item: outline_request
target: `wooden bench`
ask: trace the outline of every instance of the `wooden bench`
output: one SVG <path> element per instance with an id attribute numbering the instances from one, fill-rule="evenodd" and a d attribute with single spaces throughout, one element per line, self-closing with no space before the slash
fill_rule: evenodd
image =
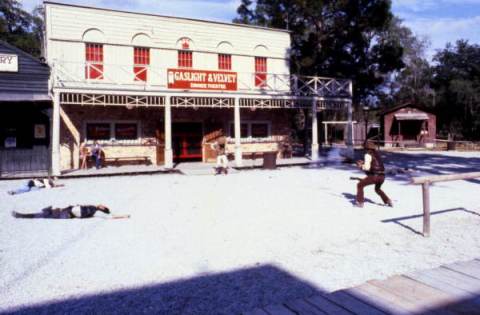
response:
<path id="1" fill-rule="evenodd" d="M 105 164 L 110 163 L 114 163 L 112 164 L 119 165 L 121 161 L 122 162 L 139 162 L 139 164 L 144 164 L 149 165 L 151 164 L 150 157 L 148 156 L 120 156 L 118 157 L 113 157 L 105 158 L 104 161 Z"/>
<path id="2" fill-rule="evenodd" d="M 443 175 L 435 175 L 431 176 L 415 177 L 411 179 L 411 184 L 422 185 L 423 207 L 423 237 L 430 237 L 430 198 L 429 194 L 430 184 L 436 182 L 440 182 L 469 179 L 480 178 L 480 172 L 469 172 L 471 173 L 466 173 Z"/>

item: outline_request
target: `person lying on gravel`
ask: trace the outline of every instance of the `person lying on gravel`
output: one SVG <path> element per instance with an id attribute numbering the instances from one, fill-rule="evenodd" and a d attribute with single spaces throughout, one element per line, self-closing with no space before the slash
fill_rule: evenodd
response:
<path id="1" fill-rule="evenodd" d="M 75 205 L 62 208 L 52 208 L 51 206 L 43 209 L 38 213 L 20 213 L 13 211 L 12 216 L 16 218 L 26 219 L 37 218 L 64 219 L 77 219 L 92 218 L 98 211 L 102 213 L 101 218 L 110 219 L 119 219 L 130 218 L 130 215 L 111 215 L 109 208 L 103 205 Z"/>
<path id="2" fill-rule="evenodd" d="M 25 193 L 31 191 L 38 190 L 42 188 L 46 188 L 48 189 L 58 187 L 62 187 L 65 185 L 56 183 L 50 178 L 45 178 L 41 179 L 39 178 L 35 178 L 27 181 L 25 185 L 15 190 L 8 191 L 7 193 L 12 195 L 17 194 Z"/>

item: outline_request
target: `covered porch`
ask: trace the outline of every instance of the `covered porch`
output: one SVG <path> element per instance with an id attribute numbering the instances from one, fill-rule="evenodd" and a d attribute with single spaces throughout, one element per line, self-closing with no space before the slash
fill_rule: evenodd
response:
<path id="1" fill-rule="evenodd" d="M 227 137 L 227 150 L 235 166 L 241 168 L 247 159 L 255 159 L 252 153 L 276 152 L 278 159 L 292 158 L 291 119 L 295 111 L 302 110 L 308 113 L 309 119 L 311 161 L 317 161 L 319 152 L 319 132 L 318 113 L 326 110 L 343 112 L 346 120 L 351 121 L 352 112 L 351 103 L 352 81 L 327 78 L 290 76 L 292 90 L 287 92 L 267 83 L 262 90 L 254 91 L 241 91 L 224 93 L 195 91 L 176 92 L 160 88 L 142 91 L 124 86 L 101 84 L 96 89 L 59 87 L 54 89 L 54 104 L 52 128 L 52 174 L 57 175 L 79 168 L 79 146 L 83 142 L 90 146 L 96 140 L 103 146 L 107 160 L 117 161 L 140 157 L 148 164 L 165 169 L 173 169 L 176 162 L 191 161 L 212 162 L 215 158 L 210 146 L 221 129 Z M 352 141 L 350 135 L 346 142 L 351 145 Z"/>

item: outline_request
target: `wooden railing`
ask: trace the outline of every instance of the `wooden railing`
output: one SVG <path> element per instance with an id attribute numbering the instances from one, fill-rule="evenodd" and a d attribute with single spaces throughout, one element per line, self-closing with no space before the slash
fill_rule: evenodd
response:
<path id="1" fill-rule="evenodd" d="M 442 182 L 458 180 L 463 180 L 476 178 L 480 178 L 480 172 L 471 172 L 469 173 L 452 174 L 444 175 L 439 175 L 416 177 L 412 178 L 411 183 L 417 185 L 422 185 L 423 207 L 423 236 L 428 237 L 430 236 L 430 197 L 429 193 L 431 184 L 437 182 Z"/>

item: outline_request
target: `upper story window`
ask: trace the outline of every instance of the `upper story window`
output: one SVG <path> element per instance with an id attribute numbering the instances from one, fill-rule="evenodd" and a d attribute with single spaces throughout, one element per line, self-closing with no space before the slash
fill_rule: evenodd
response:
<path id="1" fill-rule="evenodd" d="M 218 57 L 218 66 L 219 70 L 231 70 L 232 68 L 232 59 L 230 54 L 219 54 Z"/>
<path id="2" fill-rule="evenodd" d="M 187 68 L 192 68 L 193 64 L 193 53 L 190 51 L 183 50 L 179 50 L 178 53 L 178 67 Z"/>
<path id="3" fill-rule="evenodd" d="M 134 80 L 137 81 L 141 81 L 145 82 L 147 81 L 148 71 L 148 67 L 150 63 L 150 52 L 149 48 L 134 47 L 134 69 L 133 67 L 134 75 Z"/>
<path id="4" fill-rule="evenodd" d="M 101 44 L 86 43 L 86 71 L 85 73 L 86 79 L 91 79 L 102 80 L 104 71 L 103 64 L 103 45 Z"/>
<path id="5" fill-rule="evenodd" d="M 255 57 L 255 86 L 258 87 L 266 87 L 267 73 L 267 58 L 265 57 Z"/>

